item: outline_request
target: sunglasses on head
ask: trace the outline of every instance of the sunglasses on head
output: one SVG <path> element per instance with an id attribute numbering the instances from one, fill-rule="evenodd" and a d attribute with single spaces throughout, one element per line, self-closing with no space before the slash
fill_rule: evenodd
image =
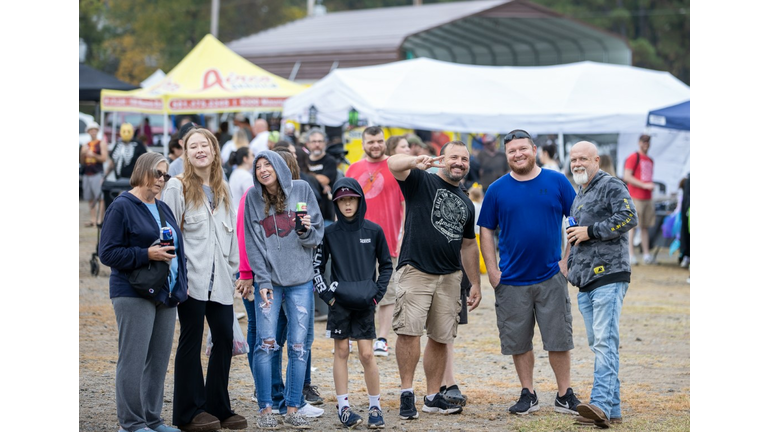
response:
<path id="1" fill-rule="evenodd" d="M 510 141 L 517 139 L 522 139 L 526 138 L 528 139 L 532 139 L 531 137 L 526 131 L 518 129 L 519 130 L 514 130 L 508 133 L 504 138 L 504 144 L 508 143 Z"/>
<path id="2" fill-rule="evenodd" d="M 168 173 L 160 171 L 161 170 L 155 170 L 154 175 L 156 179 L 163 178 L 164 182 L 168 182 L 169 181 L 171 177 Z"/>

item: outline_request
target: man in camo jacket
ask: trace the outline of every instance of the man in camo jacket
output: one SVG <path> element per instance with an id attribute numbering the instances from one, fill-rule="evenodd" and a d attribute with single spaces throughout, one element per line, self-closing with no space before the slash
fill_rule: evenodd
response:
<path id="1" fill-rule="evenodd" d="M 572 245 L 568 259 L 568 279 L 571 284 L 579 288 L 578 305 L 584 320 L 590 349 L 595 353 L 593 386 L 589 403 L 579 404 L 577 422 L 584 424 L 593 424 L 600 428 L 609 428 L 611 424 L 621 423 L 619 367 L 619 320 L 624 297 L 629 286 L 631 269 L 628 252 L 629 230 L 638 224 L 635 206 L 623 182 L 599 169 L 599 158 L 596 146 L 590 142 L 582 141 L 572 147 L 570 154 L 570 165 L 574 180 L 579 186 L 578 194 L 573 202 L 570 213 L 576 220 L 578 226 L 566 229 L 568 240 Z"/>

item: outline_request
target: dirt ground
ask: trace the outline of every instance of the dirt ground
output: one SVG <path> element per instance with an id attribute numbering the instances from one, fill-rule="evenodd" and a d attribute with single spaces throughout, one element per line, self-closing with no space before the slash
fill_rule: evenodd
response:
<path id="1" fill-rule="evenodd" d="M 635 267 L 621 317 L 620 339 L 622 395 L 624 423 L 613 428 L 620 430 L 690 431 L 690 299 L 689 270 L 679 268 L 666 249 L 660 249 L 657 265 Z M 468 403 L 461 415 L 444 416 L 421 413 L 419 420 L 405 421 L 399 419 L 399 382 L 395 354 L 397 337 L 390 337 L 391 353 L 389 357 L 377 357 L 381 381 L 381 397 L 387 429 L 406 431 L 509 431 L 577 431 L 585 428 L 573 424 L 571 416 L 555 413 L 553 409 L 556 385 L 538 334 L 534 341 L 535 366 L 534 379 L 542 408 L 539 412 L 526 416 L 512 416 L 506 410 L 519 397 L 520 387 L 511 357 L 501 355 L 495 318 L 493 290 L 483 274 L 483 299 L 478 309 L 470 313 L 468 325 L 460 326 L 455 345 L 455 374 L 462 391 L 468 398 Z M 101 265 L 98 277 L 91 276 L 90 263 L 97 244 L 97 229 L 82 227 L 88 219 L 86 203 L 81 201 L 79 223 L 79 404 L 79 431 L 118 431 L 115 403 L 114 377 L 118 352 L 116 323 L 108 292 L 109 267 Z M 314 430 L 333 430 L 341 427 L 336 414 L 332 372 L 332 341 L 325 337 L 325 322 L 316 322 L 316 337 L 313 347 L 313 381 L 325 399 L 323 416 L 310 420 Z M 571 380 L 573 389 L 582 401 L 588 401 L 592 382 L 593 356 L 587 345 L 583 320 L 577 306 L 577 288 L 570 287 L 575 348 L 572 352 Z M 256 430 L 257 403 L 250 401 L 254 386 L 245 355 L 233 357 L 229 389 L 233 410 L 249 419 L 249 430 Z M 362 414 L 368 407 L 361 365 L 354 354 L 350 358 L 350 400 L 353 407 Z M 175 341 L 165 386 L 164 420 L 171 422 Z M 421 362 L 416 371 L 415 390 L 419 410 L 426 388 Z M 245 312 L 242 303 L 235 301 L 236 312 Z M 241 319 L 240 324 L 245 333 L 246 319 Z M 204 364 L 207 358 L 201 353 Z"/>

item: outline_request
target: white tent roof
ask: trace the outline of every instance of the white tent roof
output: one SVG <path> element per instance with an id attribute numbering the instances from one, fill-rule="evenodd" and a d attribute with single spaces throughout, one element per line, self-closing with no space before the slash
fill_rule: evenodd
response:
<path id="1" fill-rule="evenodd" d="M 689 100 L 691 88 L 668 73 L 627 66 L 588 62 L 538 67 L 505 67 L 466 65 L 421 58 L 374 66 L 337 69 L 305 91 L 286 100 L 283 111 L 284 117 L 306 122 L 310 105 L 317 107 L 319 124 L 338 126 L 347 121 L 349 110 L 354 107 L 369 124 L 400 127 L 461 132 L 487 132 L 504 133 L 519 127 L 535 134 L 550 133 L 643 133 L 649 110 Z"/>
<path id="2" fill-rule="evenodd" d="M 159 83 L 165 78 L 166 74 L 160 69 L 158 69 L 140 83 L 141 88 L 147 88 Z"/>

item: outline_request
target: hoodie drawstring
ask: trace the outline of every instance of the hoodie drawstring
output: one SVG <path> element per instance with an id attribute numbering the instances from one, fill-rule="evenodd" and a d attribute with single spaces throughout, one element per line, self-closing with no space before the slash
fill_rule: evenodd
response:
<path id="1" fill-rule="evenodd" d="M 273 212 L 273 221 L 275 228 L 275 233 L 278 233 L 279 233 L 278 228 L 276 222 L 275 215 Z M 278 234 L 277 236 L 278 246 L 278 250 L 280 250 L 280 239 L 279 241 L 280 235 Z"/>

